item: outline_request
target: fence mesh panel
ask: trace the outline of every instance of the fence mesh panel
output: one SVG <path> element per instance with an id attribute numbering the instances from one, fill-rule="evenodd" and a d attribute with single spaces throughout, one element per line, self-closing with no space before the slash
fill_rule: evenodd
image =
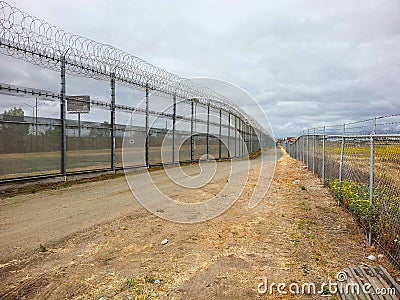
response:
<path id="1" fill-rule="evenodd" d="M 381 117 L 341 125 L 310 129 L 306 130 L 295 139 L 286 140 L 284 145 L 291 156 L 301 161 L 327 184 L 333 193 L 351 213 L 356 221 L 367 230 L 370 242 L 374 241 L 384 249 L 387 255 L 396 265 L 400 265 L 400 114 L 391 116 Z"/>

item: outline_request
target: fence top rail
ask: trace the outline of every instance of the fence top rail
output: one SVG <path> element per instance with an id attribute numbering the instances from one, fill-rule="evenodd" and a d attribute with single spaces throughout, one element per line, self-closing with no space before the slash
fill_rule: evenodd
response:
<path id="1" fill-rule="evenodd" d="M 340 124 L 323 126 L 305 129 L 300 132 L 297 136 L 314 136 L 318 135 L 337 136 L 343 136 L 343 130 L 346 136 L 369 136 L 374 135 L 373 131 L 390 132 L 385 136 L 397 135 L 397 132 L 400 132 L 400 113 L 396 114 L 379 116 L 373 118 L 357 121 Z M 369 124 L 353 126 L 349 126 L 369 122 Z M 381 128 L 386 126 L 387 127 L 391 126 L 393 128 L 385 129 Z M 382 120 L 381 122 L 377 122 L 378 120 Z M 383 135 L 384 133 L 378 134 Z"/>
<path id="2" fill-rule="evenodd" d="M 376 138 L 380 137 L 385 138 L 389 138 L 391 137 L 396 138 L 400 138 L 400 134 L 382 134 L 376 133 L 378 134 L 373 134 L 355 135 L 351 135 L 331 134 L 303 134 L 299 136 L 299 138 L 302 137 L 313 136 L 329 138 L 372 138 L 370 137 Z"/>

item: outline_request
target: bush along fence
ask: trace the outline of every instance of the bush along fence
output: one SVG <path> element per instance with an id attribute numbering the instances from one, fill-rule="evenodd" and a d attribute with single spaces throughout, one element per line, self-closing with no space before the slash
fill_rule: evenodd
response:
<path id="1" fill-rule="evenodd" d="M 337 198 L 339 205 L 343 205 L 351 213 L 353 217 L 367 232 L 369 244 L 377 243 L 396 266 L 400 266 L 400 115 L 392 115 L 354 122 L 336 126 L 326 126 L 305 130 L 296 138 L 288 138 L 282 143 L 291 156 L 301 161 L 311 170 L 321 178 L 322 183 L 326 184 Z"/>

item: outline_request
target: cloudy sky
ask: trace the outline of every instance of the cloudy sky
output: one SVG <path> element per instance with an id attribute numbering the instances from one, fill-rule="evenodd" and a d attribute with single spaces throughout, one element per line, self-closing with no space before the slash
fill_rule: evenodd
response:
<path id="1" fill-rule="evenodd" d="M 72 0 L 68 1 L 38 0 L 32 1 L 8 0 L 9 3 L 32 15 L 39 17 L 65 30 L 115 46 L 160 67 L 184 77 L 210 77 L 229 81 L 249 92 L 258 102 L 269 118 L 276 136 L 295 135 L 305 128 L 368 118 L 373 116 L 400 113 L 400 0 L 310 1 L 306 0 L 252 1 L 160 1 L 126 1 Z M 13 71 L 2 77 L 12 81 Z M 3 75 L 10 71 L 2 69 Z M 2 54 L 0 60 L 6 60 Z"/>

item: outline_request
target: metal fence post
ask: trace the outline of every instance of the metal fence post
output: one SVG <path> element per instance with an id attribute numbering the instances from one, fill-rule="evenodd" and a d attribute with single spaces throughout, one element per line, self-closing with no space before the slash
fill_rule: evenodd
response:
<path id="1" fill-rule="evenodd" d="M 248 138 L 247 135 L 247 125 L 244 121 L 243 124 L 243 139 L 244 143 L 243 150 L 243 155 L 245 155 L 246 151 L 247 149 L 248 151 L 247 145 L 247 141 L 248 143 L 247 138 Z"/>
<path id="2" fill-rule="evenodd" d="M 234 115 L 234 156 L 236 159 L 237 155 L 237 145 L 238 147 L 237 142 L 238 144 L 237 137 L 237 117 L 238 116 Z"/>
<path id="3" fill-rule="evenodd" d="M 241 120 L 238 116 L 238 157 L 242 156 L 241 155 L 241 146 L 242 148 L 241 141 Z"/>
<path id="4" fill-rule="evenodd" d="M 115 73 L 112 73 L 111 76 L 111 168 L 114 173 L 115 171 Z"/>
<path id="5" fill-rule="evenodd" d="M 193 161 L 194 159 L 194 135 L 193 137 L 194 131 L 194 101 L 192 98 L 191 105 L 191 120 L 190 143 L 190 161 Z"/>
<path id="6" fill-rule="evenodd" d="M 308 169 L 309 167 L 309 129 L 307 129 L 307 150 L 306 161 L 306 165 Z"/>
<path id="7" fill-rule="evenodd" d="M 219 113 L 219 159 L 223 158 L 222 157 L 222 111 L 220 108 Z"/>
<path id="8" fill-rule="evenodd" d="M 206 145 L 206 150 L 207 154 L 206 155 L 208 161 L 209 158 L 209 135 L 210 119 L 210 104 L 208 101 L 207 106 L 207 128 Z"/>
<path id="9" fill-rule="evenodd" d="M 345 136 L 346 124 L 343 124 L 342 142 L 341 143 L 340 161 L 339 166 L 339 182 L 343 181 L 342 180 L 343 174 L 343 162 L 345 146 Z"/>
<path id="10" fill-rule="evenodd" d="M 315 164 L 316 148 L 315 146 L 316 130 L 314 126 L 313 131 L 313 145 L 312 149 L 313 147 L 312 160 L 312 170 L 314 174 L 315 172 Z"/>
<path id="11" fill-rule="evenodd" d="M 321 176 L 322 184 L 325 184 L 325 135 L 326 129 L 324 125 L 323 129 L 322 142 L 322 163 Z"/>
<path id="12" fill-rule="evenodd" d="M 174 165 L 175 161 L 175 134 L 176 116 L 176 94 L 174 94 L 173 99 L 173 113 L 172 136 L 172 162 Z"/>
<path id="13" fill-rule="evenodd" d="M 231 156 L 231 151 L 230 146 L 231 148 L 230 142 L 231 126 L 231 114 L 229 110 L 228 113 L 228 135 L 227 140 L 228 138 L 227 143 L 227 157 L 230 158 Z"/>
<path id="14" fill-rule="evenodd" d="M 239 155 L 241 158 L 244 154 L 244 124 L 243 120 L 240 117 L 239 120 L 240 132 L 239 130 L 241 138 L 240 148 L 241 150 L 239 151 Z"/>
<path id="15" fill-rule="evenodd" d="M 305 139 L 304 134 L 305 132 L 304 129 L 301 137 L 302 141 L 302 159 L 304 165 L 305 163 Z"/>
<path id="16" fill-rule="evenodd" d="M 65 56 L 61 56 L 61 76 L 60 109 L 61 132 L 61 172 L 64 177 L 64 181 L 68 180 L 67 179 L 66 177 L 67 173 L 66 158 L 67 153 L 66 140 L 66 73 L 65 75 L 66 63 Z"/>
<path id="17" fill-rule="evenodd" d="M 374 143 L 376 131 L 376 118 L 374 118 L 373 121 L 372 126 L 372 130 L 370 138 L 370 168 L 369 189 L 369 199 L 371 208 L 373 208 L 374 204 L 374 199 L 373 195 L 374 193 Z M 369 224 L 368 242 L 370 246 L 371 244 L 372 246 L 372 240 L 373 236 L 372 229 L 372 224 Z"/>
<path id="18" fill-rule="evenodd" d="M 246 149 L 248 154 L 249 150 L 249 149 L 247 145 L 249 141 L 248 142 L 249 136 L 248 131 L 248 127 L 246 122 L 243 122 L 243 155 L 247 154 L 246 153 Z"/>
<path id="19" fill-rule="evenodd" d="M 240 158 L 243 154 L 243 135 L 242 130 L 243 124 L 241 118 L 239 118 L 239 139 L 240 137 L 239 146 L 239 156 Z"/>
<path id="20" fill-rule="evenodd" d="M 146 108 L 145 125 L 145 129 L 146 133 L 145 138 L 145 160 L 146 166 L 148 169 L 149 165 L 149 88 L 147 83 L 146 85 Z"/>
<path id="21" fill-rule="evenodd" d="M 253 151 L 253 132 L 251 124 L 247 125 L 249 126 L 249 137 L 250 149 L 250 153 L 254 152 Z"/>

